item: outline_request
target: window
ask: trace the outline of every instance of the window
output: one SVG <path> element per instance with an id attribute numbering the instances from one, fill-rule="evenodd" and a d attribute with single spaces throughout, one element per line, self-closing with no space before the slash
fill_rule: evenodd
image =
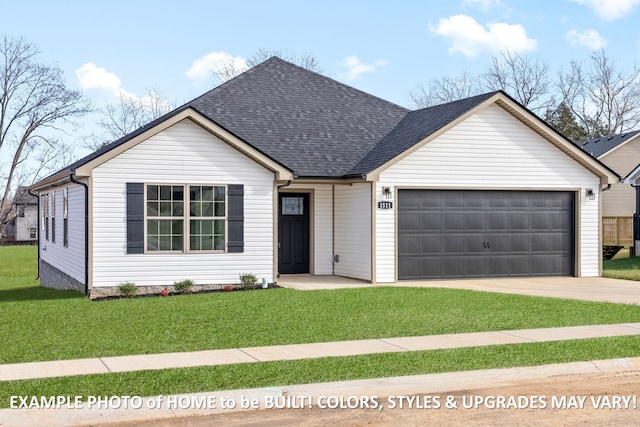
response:
<path id="1" fill-rule="evenodd" d="M 63 191 L 63 241 L 64 247 L 68 247 L 68 188 L 64 188 Z"/>
<path id="2" fill-rule="evenodd" d="M 51 239 L 52 243 L 55 243 L 56 234 L 55 219 L 56 208 L 55 201 L 55 196 L 56 192 L 54 190 L 51 194 Z"/>
<path id="3" fill-rule="evenodd" d="M 29 233 L 29 238 L 32 240 L 37 239 L 37 227 L 31 227 L 28 229 Z"/>
<path id="4" fill-rule="evenodd" d="M 226 186 L 196 185 L 183 186 L 179 185 L 146 185 L 146 251 L 225 251 L 226 217 Z"/>
<path id="5" fill-rule="evenodd" d="M 286 197 L 282 196 L 282 204 L 281 211 L 283 215 L 304 215 L 304 197 Z"/>
<path id="6" fill-rule="evenodd" d="M 204 250 L 202 251 L 224 250 L 225 222 L 225 187 L 219 186 L 190 186 L 189 203 L 190 208 L 189 213 L 190 218 L 189 225 L 189 249 L 193 251 Z"/>
<path id="7" fill-rule="evenodd" d="M 147 201 L 146 205 L 147 215 L 147 250 L 152 251 L 182 251 L 184 247 L 184 190 L 183 186 L 162 185 L 149 185 L 147 188 Z"/>

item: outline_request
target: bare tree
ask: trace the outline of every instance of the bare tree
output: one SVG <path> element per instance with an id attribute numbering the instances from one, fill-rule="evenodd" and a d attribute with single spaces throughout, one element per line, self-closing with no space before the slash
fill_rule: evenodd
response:
<path id="1" fill-rule="evenodd" d="M 271 49 L 260 49 L 246 60 L 244 65 L 234 59 L 231 55 L 225 62 L 218 64 L 212 75 L 217 82 L 223 83 L 235 77 L 249 69 L 263 62 L 273 56 L 277 56 L 285 60 L 296 64 L 311 71 L 319 73 L 322 72 L 317 61 L 312 55 L 308 54 L 298 55 L 287 50 Z"/>
<path id="2" fill-rule="evenodd" d="M 580 125 L 586 129 L 588 138 L 594 138 L 605 135 L 620 133 L 637 128 L 640 123 L 640 70 L 634 66 L 632 70 L 628 72 L 621 71 L 615 62 L 602 50 L 591 55 L 587 68 L 580 62 L 572 60 L 569 71 L 560 71 L 557 87 L 561 97 L 561 102 L 566 105 L 577 119 Z"/>
<path id="3" fill-rule="evenodd" d="M 476 77 L 470 75 L 465 71 L 457 77 L 453 78 L 445 76 L 431 81 L 426 88 L 423 84 L 418 84 L 416 90 L 410 92 L 409 96 L 416 107 L 423 108 L 432 106 L 470 97 L 481 93 L 482 89 Z"/>
<path id="4" fill-rule="evenodd" d="M 532 57 L 505 51 L 498 56 L 494 56 L 487 72 L 483 77 L 485 88 L 491 90 L 503 90 L 524 106 L 535 112 L 539 110 L 548 108 L 550 83 L 549 78 L 549 64 L 538 57 Z"/>
<path id="5" fill-rule="evenodd" d="M 143 126 L 157 118 L 169 112 L 175 108 L 175 104 L 167 100 L 163 94 L 159 89 L 154 88 L 146 90 L 146 95 L 141 98 L 135 96 L 124 92 L 119 93 L 116 103 L 108 103 L 102 112 L 104 117 L 99 123 L 106 133 L 105 139 L 94 135 L 84 138 L 85 145 L 95 149 L 107 144 L 107 143 L 120 138 Z"/>
<path id="6" fill-rule="evenodd" d="M 0 41 L 0 154 L 10 159 L 8 168 L 0 179 L 0 206 L 6 206 L 15 176 L 25 167 L 27 157 L 31 160 L 61 145 L 61 141 L 56 135 L 62 131 L 60 126 L 90 111 L 90 106 L 83 98 L 80 92 L 67 89 L 61 69 L 36 62 L 37 48 L 22 38 L 9 38 L 5 36 Z M 5 208 L 0 214 L 0 224 L 6 220 L 8 213 Z"/>

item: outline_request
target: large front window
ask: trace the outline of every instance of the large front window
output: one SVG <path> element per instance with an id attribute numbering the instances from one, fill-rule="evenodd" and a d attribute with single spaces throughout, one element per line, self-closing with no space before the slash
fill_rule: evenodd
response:
<path id="1" fill-rule="evenodd" d="M 225 251 L 226 212 L 226 187 L 222 186 L 200 185 L 146 185 L 146 247 L 147 251 Z"/>

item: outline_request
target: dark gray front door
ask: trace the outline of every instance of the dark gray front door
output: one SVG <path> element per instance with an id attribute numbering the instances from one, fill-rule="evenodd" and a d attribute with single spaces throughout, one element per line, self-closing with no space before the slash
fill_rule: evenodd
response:
<path id="1" fill-rule="evenodd" d="M 574 273 L 575 257 L 574 192 L 514 191 L 432 190 L 398 190 L 398 269 L 399 279 L 416 279 L 537 276 L 559 275 L 571 277 Z"/>
<path id="2" fill-rule="evenodd" d="M 309 231 L 309 193 L 283 193 L 279 195 L 279 274 L 292 274 L 309 273 L 309 254 L 310 250 Z"/>

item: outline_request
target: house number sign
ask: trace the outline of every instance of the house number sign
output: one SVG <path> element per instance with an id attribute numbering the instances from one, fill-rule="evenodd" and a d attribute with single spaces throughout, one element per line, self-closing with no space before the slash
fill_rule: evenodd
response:
<path id="1" fill-rule="evenodd" d="M 380 209 L 386 210 L 387 209 L 393 209 L 393 202 L 391 201 L 380 201 L 378 202 L 377 203 L 377 208 Z"/>

